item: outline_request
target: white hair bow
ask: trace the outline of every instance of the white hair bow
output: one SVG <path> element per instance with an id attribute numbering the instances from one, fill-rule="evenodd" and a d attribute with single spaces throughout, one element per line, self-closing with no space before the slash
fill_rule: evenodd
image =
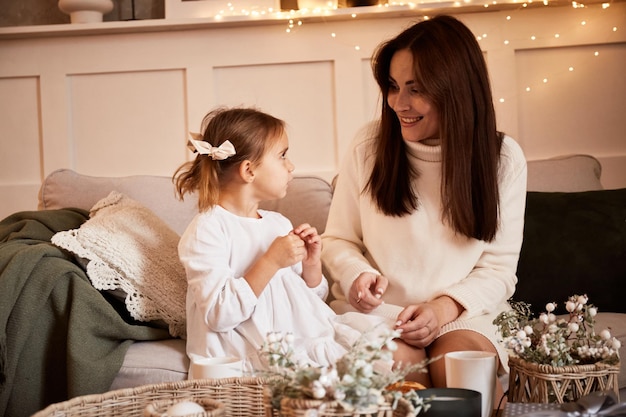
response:
<path id="1" fill-rule="evenodd" d="M 203 155 L 208 155 L 214 160 L 224 160 L 236 154 L 236 152 L 233 144 L 228 140 L 224 142 L 218 147 L 211 146 L 210 144 L 203 140 L 203 136 L 197 133 L 189 132 L 193 139 L 189 139 L 188 144 L 188 148 L 194 152 Z"/>

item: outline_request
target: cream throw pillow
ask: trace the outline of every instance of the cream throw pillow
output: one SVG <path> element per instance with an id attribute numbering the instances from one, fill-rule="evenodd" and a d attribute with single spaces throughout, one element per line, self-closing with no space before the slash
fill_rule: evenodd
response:
<path id="1" fill-rule="evenodd" d="M 56 233 L 52 238 L 52 243 L 73 253 L 86 261 L 86 272 L 93 286 L 99 290 L 122 290 L 125 294 L 125 305 L 132 317 L 140 321 L 162 321 L 167 324 L 171 335 L 177 337 L 185 337 L 185 302 L 187 283 L 184 269 L 178 257 L 177 248 L 179 236 L 151 211 L 134 200 L 116 191 L 112 191 L 109 195 L 95 204 L 91 210 L 89 219 L 80 228 Z"/>

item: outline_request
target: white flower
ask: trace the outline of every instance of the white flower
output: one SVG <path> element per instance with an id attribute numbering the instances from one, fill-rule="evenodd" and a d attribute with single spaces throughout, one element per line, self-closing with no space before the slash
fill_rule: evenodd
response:
<path id="1" fill-rule="evenodd" d="M 526 334 L 529 335 L 533 334 L 533 330 L 532 326 L 528 325 L 524 326 L 524 329 L 523 329 Z"/>
<path id="2" fill-rule="evenodd" d="M 618 339 L 614 338 L 613 338 L 611 346 L 614 350 L 619 350 L 621 347 L 621 343 Z"/>
<path id="3" fill-rule="evenodd" d="M 601 331 L 600 334 L 601 339 L 606 340 L 612 339 L 611 338 L 611 334 L 609 330 L 607 329 L 605 329 Z"/>
<path id="4" fill-rule="evenodd" d="M 319 399 L 324 398 L 326 395 L 326 390 L 322 384 L 321 385 L 320 381 L 315 380 L 317 381 L 313 381 L 312 388 L 312 394 L 314 398 Z"/>
<path id="5" fill-rule="evenodd" d="M 293 344 L 295 340 L 295 335 L 294 337 L 293 333 L 290 332 L 286 334 L 285 338 L 285 342 L 291 345 Z"/>
<path id="6" fill-rule="evenodd" d="M 576 303 L 572 301 L 567 301 L 566 304 L 566 310 L 571 313 L 571 312 L 575 311 L 576 307 Z"/>
<path id="7" fill-rule="evenodd" d="M 390 351 L 396 351 L 398 347 L 397 343 L 392 339 L 391 339 L 386 342 L 385 347 Z"/>
<path id="8" fill-rule="evenodd" d="M 547 303 L 545 307 L 546 311 L 549 313 L 554 311 L 556 307 L 555 303 Z"/>
<path id="9" fill-rule="evenodd" d="M 335 400 L 342 401 L 346 398 L 346 395 L 344 391 L 340 390 L 336 390 L 334 393 L 333 397 Z"/>
<path id="10" fill-rule="evenodd" d="M 373 365 L 368 363 L 363 366 L 361 372 L 362 372 L 362 376 L 366 378 L 370 378 L 373 374 Z"/>
<path id="11" fill-rule="evenodd" d="M 341 379 L 342 382 L 348 385 L 350 385 L 354 383 L 355 382 L 355 378 L 350 374 L 345 374 Z"/>
<path id="12" fill-rule="evenodd" d="M 570 332 L 574 332 L 574 333 L 578 331 L 579 330 L 579 326 L 578 323 L 573 322 L 568 324 L 568 329 Z"/>

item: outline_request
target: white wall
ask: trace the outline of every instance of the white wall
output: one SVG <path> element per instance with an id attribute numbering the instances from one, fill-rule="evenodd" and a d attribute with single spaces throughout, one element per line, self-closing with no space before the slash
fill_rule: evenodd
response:
<path id="1" fill-rule="evenodd" d="M 169 175 L 190 156 L 185 148 L 187 130 L 197 131 L 204 113 L 218 105 L 255 105 L 289 122 L 290 154 L 298 174 L 311 173 L 330 178 L 337 170 L 347 145 L 359 126 L 375 117 L 379 98 L 369 69 L 369 59 L 376 45 L 416 20 L 416 16 L 378 14 L 376 18 L 307 19 L 288 34 L 286 21 L 218 24 L 200 20 L 109 22 L 84 26 L 70 25 L 0 29 L 0 219 L 17 210 L 37 209 L 37 191 L 43 177 L 58 168 L 71 168 L 88 175 L 119 176 L 137 174 Z M 500 128 L 518 139 L 529 160 L 576 153 L 589 153 L 602 160 L 604 188 L 626 188 L 626 118 L 626 3 L 617 3 L 604 10 L 599 3 L 579 9 L 552 6 L 457 14 L 480 38 L 490 69 Z"/>

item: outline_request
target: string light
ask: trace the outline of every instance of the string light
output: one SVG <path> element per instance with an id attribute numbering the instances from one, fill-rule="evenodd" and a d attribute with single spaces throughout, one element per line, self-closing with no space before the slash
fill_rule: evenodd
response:
<path id="1" fill-rule="evenodd" d="M 272 7 L 264 8 L 260 6 L 249 6 L 245 8 L 238 9 L 234 3 L 230 2 L 214 16 L 215 20 L 222 21 L 228 16 L 246 16 L 252 19 L 270 16 L 276 19 L 284 19 L 287 23 L 286 33 L 292 33 L 304 24 L 302 19 L 309 17 L 326 16 L 337 10 L 337 5 L 331 1 L 324 7 L 319 7 L 285 11 L 272 9 Z M 403 7 L 413 10 L 423 4 L 431 4 L 435 1 L 443 1 L 439 0 L 399 1 L 389 0 L 383 4 L 378 4 L 378 8 Z M 571 7 L 575 9 L 590 9 L 594 8 L 602 10 L 608 9 L 611 5 L 610 3 L 594 4 L 589 7 L 582 3 L 571 1 Z M 530 0 L 517 5 L 517 9 L 511 13 L 507 13 L 504 17 L 507 22 L 512 21 L 516 13 L 528 8 L 534 2 Z M 507 38 L 502 40 L 502 45 L 509 46 L 518 40 L 527 39 L 535 41 L 545 35 L 538 33 L 519 39 L 513 39 Z M 458 0 L 453 4 L 460 7 L 473 4 L 479 0 Z M 567 39 L 568 33 L 553 33 L 553 39 Z M 484 41 L 488 38 L 489 32 L 483 32 L 475 38 L 479 41 Z M 580 22 L 580 26 L 587 27 L 594 21 L 588 17 Z M 483 5 L 486 9 L 492 5 L 499 5 L 498 1 L 492 0 L 487 0 Z M 542 0 L 537 6 L 551 6 L 550 0 Z M 360 45 L 347 45 L 357 52 L 361 51 Z M 502 103 L 508 102 L 508 97 L 500 97 L 497 102 Z M 331 32 L 330 37 L 338 40 L 340 36 L 335 32 Z M 358 18 L 358 13 L 349 13 L 350 18 L 354 19 Z M 545 86 L 548 82 L 548 77 L 539 78 Z M 517 3 L 518 0 L 506 0 L 503 4 Z M 566 67 L 569 72 L 574 72 L 574 64 Z M 618 31 L 618 27 L 614 26 L 609 29 L 614 33 Z M 531 85 L 525 87 L 525 92 L 532 92 Z M 422 15 L 421 20 L 428 20 L 430 16 Z M 594 57 L 599 57 L 599 50 L 592 53 Z M 558 3 L 552 3 L 559 7 Z M 317 0 L 318 5 L 320 0 Z"/>

